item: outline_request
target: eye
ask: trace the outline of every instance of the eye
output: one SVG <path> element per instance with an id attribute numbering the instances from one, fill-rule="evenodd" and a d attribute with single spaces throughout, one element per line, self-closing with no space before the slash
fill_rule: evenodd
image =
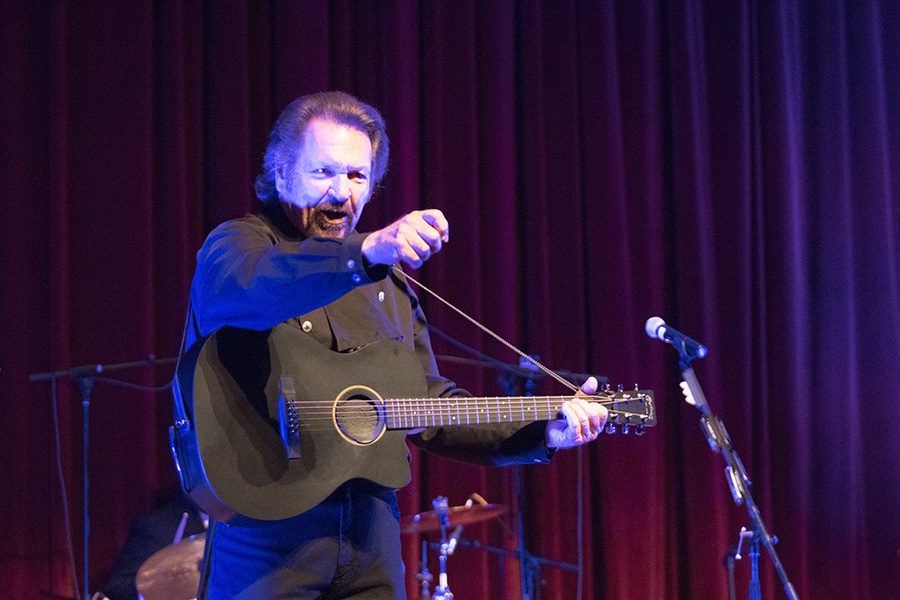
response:
<path id="1" fill-rule="evenodd" d="M 353 171 L 348 174 L 348 178 L 352 180 L 357 181 L 363 182 L 367 180 L 367 176 L 365 173 L 358 171 Z"/>
<path id="2" fill-rule="evenodd" d="M 333 177 L 334 173 L 331 168 L 325 167 L 320 167 L 312 170 L 311 173 L 317 175 L 321 175 L 327 177 Z"/>

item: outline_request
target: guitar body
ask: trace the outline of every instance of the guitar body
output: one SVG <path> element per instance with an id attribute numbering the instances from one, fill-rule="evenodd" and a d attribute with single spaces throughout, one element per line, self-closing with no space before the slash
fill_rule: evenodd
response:
<path id="1" fill-rule="evenodd" d="M 280 325 L 262 332 L 230 328 L 221 329 L 185 354 L 176 377 L 191 426 L 174 429 L 173 447 L 184 489 L 197 504 L 216 519 L 233 524 L 251 525 L 254 520 L 279 520 L 301 514 L 323 501 L 345 482 L 361 478 L 387 488 L 401 488 L 411 480 L 404 430 L 387 430 L 381 398 L 427 396 L 426 378 L 416 355 L 402 343 L 384 340 L 349 353 L 332 352 L 296 328 Z M 287 448 L 282 431 L 285 392 L 296 396 L 293 420 L 295 447 Z"/>

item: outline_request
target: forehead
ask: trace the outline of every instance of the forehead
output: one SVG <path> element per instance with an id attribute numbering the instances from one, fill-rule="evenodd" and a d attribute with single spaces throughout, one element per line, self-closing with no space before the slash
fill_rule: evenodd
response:
<path id="1" fill-rule="evenodd" d="M 300 157 L 302 161 L 324 162 L 346 167 L 367 168 L 371 167 L 372 155 L 371 141 L 366 133 L 354 127 L 325 119 L 315 118 L 310 121 L 305 128 L 302 140 Z"/>

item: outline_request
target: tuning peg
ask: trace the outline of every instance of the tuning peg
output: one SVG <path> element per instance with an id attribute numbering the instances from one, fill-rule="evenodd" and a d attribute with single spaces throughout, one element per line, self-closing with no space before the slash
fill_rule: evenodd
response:
<path id="1" fill-rule="evenodd" d="M 635 392 L 637 392 L 639 391 L 639 387 L 638 383 L 635 383 L 633 388 Z"/>
<path id="2" fill-rule="evenodd" d="M 616 433 L 616 428 L 615 424 L 613 420 L 609 420 L 606 426 L 605 430 L 607 434 L 612 434 Z"/>
<path id="3" fill-rule="evenodd" d="M 627 422 L 623 424 L 622 429 L 622 434 L 624 435 L 628 435 L 630 431 L 630 426 L 628 422 Z"/>
<path id="4" fill-rule="evenodd" d="M 622 392 L 624 391 L 624 387 L 622 384 L 618 384 L 617 389 L 618 392 Z"/>
<path id="5" fill-rule="evenodd" d="M 606 383 L 605 385 L 604 383 L 603 390 L 606 392 L 610 392 L 611 390 L 611 385 L 608 383 Z"/>
<path id="6" fill-rule="evenodd" d="M 641 436 L 645 434 L 646 433 L 644 425 L 640 425 L 635 428 L 635 435 L 637 436 Z"/>

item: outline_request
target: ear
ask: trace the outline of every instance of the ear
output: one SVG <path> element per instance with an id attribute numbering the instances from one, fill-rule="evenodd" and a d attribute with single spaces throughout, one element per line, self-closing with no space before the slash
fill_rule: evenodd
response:
<path id="1" fill-rule="evenodd" d="M 285 165 L 283 164 L 276 167 L 274 171 L 274 177 L 275 187 L 279 194 L 280 195 L 284 194 L 287 187 L 287 180 L 285 176 Z"/>

